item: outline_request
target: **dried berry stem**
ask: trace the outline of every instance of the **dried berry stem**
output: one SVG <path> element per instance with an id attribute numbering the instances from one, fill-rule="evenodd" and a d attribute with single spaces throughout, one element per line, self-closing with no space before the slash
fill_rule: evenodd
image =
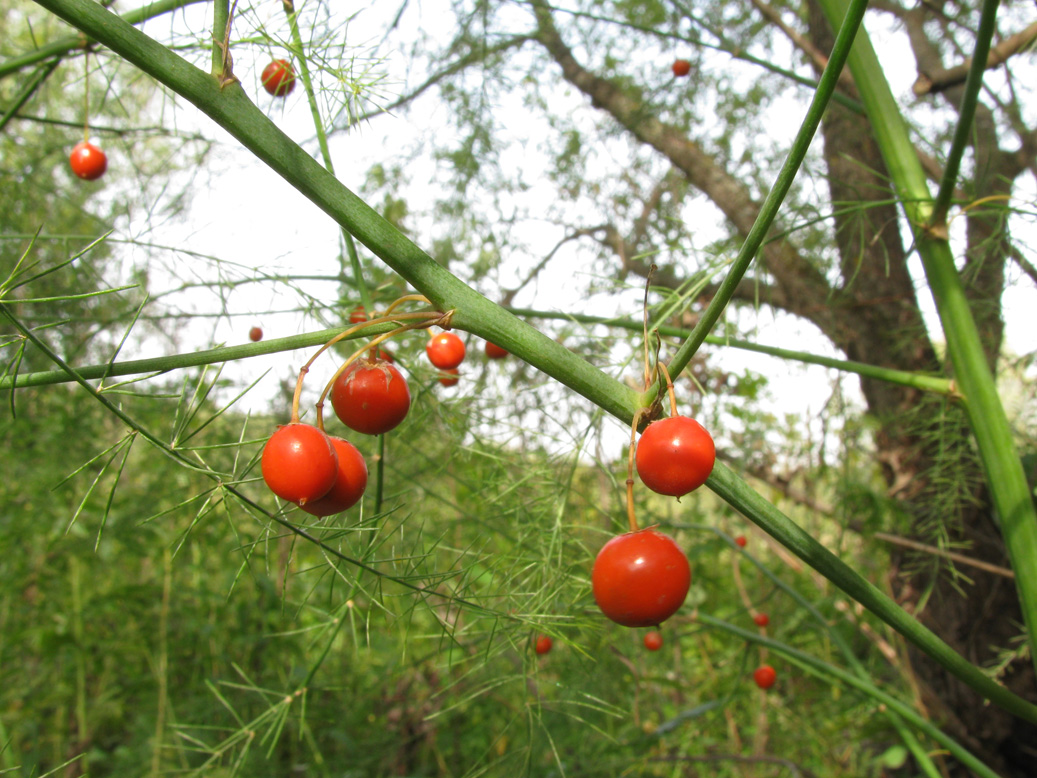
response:
<path id="1" fill-rule="evenodd" d="M 396 329 L 378 336 L 356 352 L 343 364 L 332 379 L 332 382 L 363 352 L 400 333 L 408 330 L 424 328 L 437 324 L 452 313 L 432 312 L 425 311 L 380 317 L 355 325 L 341 332 L 319 348 L 301 368 L 293 397 L 291 418 L 293 423 L 299 421 L 299 405 L 304 378 L 313 362 L 327 349 L 361 329 L 374 325 L 410 319 L 419 319 L 420 321 L 400 326 Z M 322 415 L 322 404 L 330 388 L 330 384 L 322 393 L 317 409 L 317 426 L 323 430 Z"/>
<path id="2" fill-rule="evenodd" d="M 676 400 L 674 386 L 665 364 L 659 362 L 658 365 L 662 371 L 667 383 L 667 390 L 670 402 L 671 416 L 678 416 L 678 413 Z"/>
<path id="3" fill-rule="evenodd" d="M 635 415 L 631 425 L 631 434 L 630 443 L 628 451 L 628 476 L 626 482 L 627 512 L 630 531 L 635 532 L 639 531 L 639 526 L 636 517 L 634 502 L 634 470 L 636 443 L 636 436 L 638 423 L 642 415 L 643 411 L 639 411 Z"/>

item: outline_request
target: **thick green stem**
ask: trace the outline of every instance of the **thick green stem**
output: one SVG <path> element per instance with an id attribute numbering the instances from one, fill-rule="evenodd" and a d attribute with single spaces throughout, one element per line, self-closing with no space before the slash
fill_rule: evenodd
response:
<path id="1" fill-rule="evenodd" d="M 965 397 L 965 404 L 997 516 L 1014 572 L 1021 608 L 1031 647 L 1037 647 L 1037 511 L 1027 483 L 1012 431 L 998 393 L 969 304 L 947 240 L 929 230 L 934 210 L 924 173 L 910 139 L 907 128 L 867 33 L 861 32 L 848 61 L 883 157 L 912 230 L 915 243 L 936 305 L 959 389 Z M 830 23 L 834 25 L 846 10 L 846 0 L 820 0 Z M 1037 651 L 1031 650 L 1032 659 L 1037 667 Z"/>

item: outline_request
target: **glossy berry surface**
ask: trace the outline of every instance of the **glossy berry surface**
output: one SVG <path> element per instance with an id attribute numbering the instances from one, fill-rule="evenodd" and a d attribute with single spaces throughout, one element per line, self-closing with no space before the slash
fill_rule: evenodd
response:
<path id="1" fill-rule="evenodd" d="M 70 155 L 70 166 L 74 174 L 81 179 L 88 180 L 96 180 L 104 174 L 107 168 L 107 156 L 97 145 L 84 141 L 76 144 Z"/>
<path id="2" fill-rule="evenodd" d="M 328 436 L 337 455 L 338 465 L 335 482 L 327 494 L 320 498 L 301 505 L 302 510 L 318 517 L 324 517 L 342 512 L 359 502 L 365 491 L 368 479 L 368 470 L 362 454 L 349 442 L 341 438 Z"/>
<path id="3" fill-rule="evenodd" d="M 735 544 L 743 548 L 747 545 L 747 540 L 745 536 L 739 534 L 734 540 Z"/>
<path id="4" fill-rule="evenodd" d="M 257 326 L 253 326 L 249 331 L 249 339 L 253 342 L 257 342 L 263 339 L 263 330 Z"/>
<path id="5" fill-rule="evenodd" d="M 673 62 L 672 69 L 673 75 L 676 77 L 685 77 L 690 73 L 691 65 L 689 61 L 684 59 L 678 59 Z"/>
<path id="6" fill-rule="evenodd" d="M 302 423 L 292 423 L 278 428 L 265 445 L 262 455 L 261 464 L 262 475 L 268 487 L 278 496 L 285 500 L 302 505 L 321 498 L 330 491 L 335 482 L 338 469 L 337 455 L 328 436 L 316 427 Z"/>
<path id="7" fill-rule="evenodd" d="M 754 670 L 754 681 L 758 687 L 765 690 L 771 688 L 776 681 L 776 673 L 772 666 L 764 665 Z"/>
<path id="8" fill-rule="evenodd" d="M 276 59 L 267 65 L 262 72 L 261 79 L 264 88 L 270 95 L 278 97 L 285 97 L 293 91 L 296 79 L 293 67 L 289 61 L 284 59 Z"/>
<path id="9" fill-rule="evenodd" d="M 550 652 L 553 646 L 553 642 L 551 638 L 545 635 L 541 635 L 537 637 L 535 645 L 535 651 L 539 656 Z"/>
<path id="10" fill-rule="evenodd" d="M 491 342 L 487 341 L 485 345 L 485 350 L 486 356 L 490 359 L 502 359 L 508 356 L 509 352 L 503 348 Z"/>
<path id="11" fill-rule="evenodd" d="M 660 650 L 663 644 L 663 639 L 661 633 L 653 630 L 645 634 L 643 643 L 646 649 L 650 651 L 656 651 Z"/>
<path id="12" fill-rule="evenodd" d="M 684 602 L 690 585 L 690 569 L 686 556 L 671 538 L 653 530 L 642 530 L 613 537 L 598 553 L 592 572 L 592 584 L 595 601 L 606 617 L 619 624 L 630 627 L 656 626 L 674 614 Z"/>
<path id="13" fill-rule="evenodd" d="M 352 364 L 346 371 L 335 380 L 331 393 L 332 405 L 336 415 L 347 427 L 361 433 L 373 435 L 382 434 L 395 428 L 406 416 L 410 406 L 410 394 L 407 382 L 396 367 L 382 360 L 371 361 L 363 360 Z"/>
<path id="14" fill-rule="evenodd" d="M 446 387 L 452 387 L 458 384 L 459 380 L 459 371 L 455 368 L 453 369 L 445 370 L 441 371 L 441 375 L 439 379 L 439 383 Z"/>
<path id="15" fill-rule="evenodd" d="M 715 462 L 715 445 L 709 433 L 695 420 L 682 416 L 673 416 L 655 421 L 647 427 L 637 443 L 636 456 L 637 471 L 643 483 L 650 489 L 660 494 L 678 497 L 682 496 L 701 486 L 711 473 Z"/>
<path id="16" fill-rule="evenodd" d="M 445 332 L 431 337 L 426 346 L 426 353 L 432 365 L 442 370 L 449 370 L 459 367 L 465 356 L 465 344 L 455 333 Z"/>
<path id="17" fill-rule="evenodd" d="M 760 627 L 766 627 L 769 623 L 769 616 L 764 613 L 758 613 L 753 616 L 753 620 L 756 625 Z"/>

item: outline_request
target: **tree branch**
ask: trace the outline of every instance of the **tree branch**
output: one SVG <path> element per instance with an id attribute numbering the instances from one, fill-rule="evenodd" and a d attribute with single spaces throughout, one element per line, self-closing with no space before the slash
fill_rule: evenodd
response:
<path id="1" fill-rule="evenodd" d="M 971 62 L 968 60 L 951 68 L 935 68 L 920 72 L 913 88 L 914 94 L 919 97 L 929 94 L 934 94 L 964 83 L 967 77 Z M 1023 30 L 1005 39 L 991 49 L 987 58 L 986 69 L 992 69 L 1004 63 L 1007 59 L 1027 46 L 1037 38 L 1037 22 L 1033 22 Z"/>

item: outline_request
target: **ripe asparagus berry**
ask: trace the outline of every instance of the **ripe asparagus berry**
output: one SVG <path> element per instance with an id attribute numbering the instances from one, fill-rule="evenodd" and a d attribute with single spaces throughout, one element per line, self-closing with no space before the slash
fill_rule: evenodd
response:
<path id="1" fill-rule="evenodd" d="M 739 534 L 733 541 L 740 547 L 744 548 L 747 544 L 747 540 L 745 536 Z"/>
<path id="2" fill-rule="evenodd" d="M 678 59 L 673 62 L 672 69 L 673 75 L 676 77 L 686 77 L 690 72 L 691 68 L 691 64 L 688 60 L 682 59 Z"/>
<path id="3" fill-rule="evenodd" d="M 550 652 L 553 646 L 553 641 L 549 636 L 543 635 L 537 637 L 535 645 L 535 651 L 539 656 Z"/>
<path id="4" fill-rule="evenodd" d="M 275 494 L 285 500 L 303 506 L 326 495 L 334 485 L 338 469 L 337 453 L 327 435 L 317 427 L 307 424 L 296 422 L 279 427 L 265 444 L 261 460 L 261 470 L 265 482 Z"/>
<path id="5" fill-rule="evenodd" d="M 660 650 L 663 644 L 663 639 L 660 632 L 652 630 L 645 634 L 644 639 L 645 648 L 651 651 L 656 651 Z"/>
<path id="6" fill-rule="evenodd" d="M 682 416 L 673 416 L 650 423 L 638 441 L 636 453 L 636 462 L 638 474 L 647 487 L 660 494 L 680 497 L 700 487 L 711 473 L 715 462 L 715 447 L 711 435 L 695 420 Z"/>
<path id="7" fill-rule="evenodd" d="M 328 436 L 336 453 L 338 464 L 335 482 L 329 491 L 324 496 L 301 505 L 302 510 L 320 518 L 342 512 L 356 504 L 363 495 L 367 484 L 368 472 L 365 460 L 358 450 L 349 442 L 339 437 Z"/>
<path id="8" fill-rule="evenodd" d="M 491 342 L 487 341 L 485 345 L 485 351 L 487 358 L 496 360 L 506 358 L 509 354 L 509 352 L 503 348 Z"/>
<path id="9" fill-rule="evenodd" d="M 766 690 L 772 687 L 776 681 L 776 671 L 770 665 L 764 665 L 754 670 L 754 681 L 759 688 Z"/>
<path id="10" fill-rule="evenodd" d="M 619 624 L 630 627 L 656 626 L 674 614 L 684 602 L 690 585 L 690 569 L 686 556 L 671 538 L 653 530 L 647 529 L 615 536 L 598 553 L 592 571 L 592 586 L 595 600 L 606 617 Z"/>
<path id="11" fill-rule="evenodd" d="M 85 140 L 75 145 L 70 155 L 70 166 L 74 174 L 81 179 L 88 180 L 96 180 L 104 174 L 107 168 L 107 158 L 104 152 L 97 146 Z"/>
<path id="12" fill-rule="evenodd" d="M 264 89 L 271 95 L 277 97 L 285 97 L 293 91 L 296 79 L 293 67 L 289 61 L 284 59 L 275 59 L 266 66 L 262 72 L 261 79 Z"/>
<path id="13" fill-rule="evenodd" d="M 426 353 L 432 365 L 442 370 L 450 370 L 458 367 L 464 359 L 465 353 L 465 344 L 456 334 L 449 332 L 444 332 L 432 337 L 426 345 Z"/>
<path id="14" fill-rule="evenodd" d="M 249 338 L 252 342 L 256 342 L 260 341 L 263 337 L 263 331 L 259 326 L 255 326 L 250 329 L 249 334 Z"/>
<path id="15" fill-rule="evenodd" d="M 336 415 L 347 427 L 361 433 L 373 435 L 386 433 L 397 426 L 406 417 L 410 404 L 410 395 L 407 382 L 396 367 L 382 360 L 362 360 L 353 364 L 335 380 L 331 393 L 332 405 Z"/>
<path id="16" fill-rule="evenodd" d="M 441 376 L 438 381 L 445 387 L 452 387 L 458 384 L 459 380 L 459 370 L 455 368 L 451 369 L 441 371 Z"/>
<path id="17" fill-rule="evenodd" d="M 349 318 L 350 323 L 355 324 L 367 321 L 368 317 L 364 306 L 360 305 L 351 312 Z"/>
<path id="18" fill-rule="evenodd" d="M 753 620 L 756 625 L 760 627 L 766 627 L 769 623 L 769 618 L 767 614 L 763 613 L 758 613 L 753 616 Z"/>

